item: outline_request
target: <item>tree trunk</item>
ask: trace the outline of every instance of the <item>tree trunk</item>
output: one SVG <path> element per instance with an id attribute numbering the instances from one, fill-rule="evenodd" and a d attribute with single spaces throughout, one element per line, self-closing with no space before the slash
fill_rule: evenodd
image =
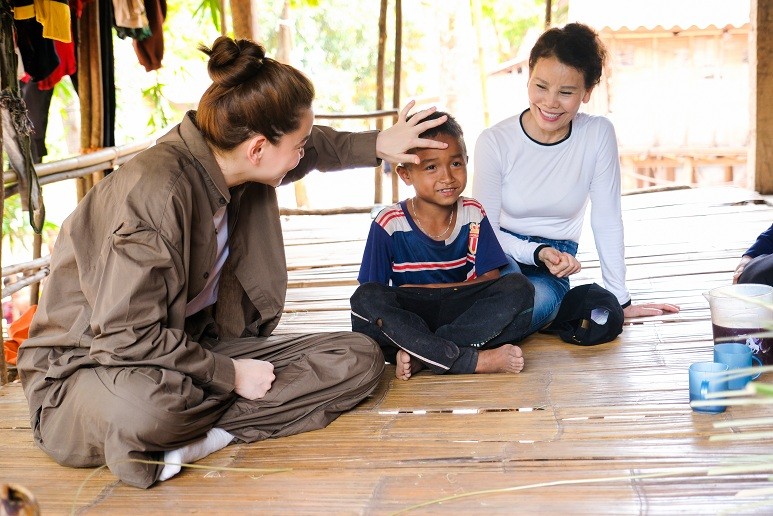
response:
<path id="1" fill-rule="evenodd" d="M 753 75 L 751 82 L 752 88 L 750 99 L 751 124 L 750 131 L 751 139 L 748 158 L 748 184 L 761 194 L 773 194 L 773 0 L 757 0 L 752 2 L 752 11 L 751 15 L 752 29 L 751 55 L 754 56 L 750 68 Z"/>
<path id="2" fill-rule="evenodd" d="M 440 104 L 461 123 L 466 134 L 475 134 L 482 124 L 481 83 L 478 74 L 469 72 L 475 70 L 476 52 L 475 35 L 473 30 L 471 18 L 470 0 L 450 0 L 437 4 L 435 11 L 439 26 L 438 35 L 440 74 L 437 83 L 441 88 L 439 92 Z"/>
<path id="3" fill-rule="evenodd" d="M 481 26 L 482 9 L 481 0 L 471 0 L 470 5 L 472 22 L 474 27 L 477 50 L 477 66 L 479 74 L 482 96 L 482 102 L 483 110 L 482 110 L 484 126 L 488 127 L 490 118 L 488 109 L 487 74 L 485 58 L 485 50 L 483 44 L 483 40 Z"/>
<path id="4" fill-rule="evenodd" d="M 251 0 L 231 0 L 230 4 L 231 8 L 231 16 L 233 27 L 233 31 L 235 39 L 254 39 L 252 20 Z"/>
<path id="5" fill-rule="evenodd" d="M 290 4 L 289 0 L 285 0 L 278 29 L 278 43 L 277 52 L 275 57 L 277 61 L 291 65 L 291 54 L 293 43 L 293 38 L 290 20 Z M 293 182 L 296 205 L 299 208 L 309 207 L 309 202 L 306 187 L 303 179 Z"/>
<path id="6" fill-rule="evenodd" d="M 395 0 L 395 45 L 394 68 L 393 91 L 393 108 L 399 110 L 401 102 L 401 75 L 402 53 L 402 7 L 401 0 Z M 395 164 L 391 164 L 391 169 L 392 203 L 399 202 L 399 178 L 394 169 Z M 397 117 L 393 117 L 393 123 L 397 121 Z"/>

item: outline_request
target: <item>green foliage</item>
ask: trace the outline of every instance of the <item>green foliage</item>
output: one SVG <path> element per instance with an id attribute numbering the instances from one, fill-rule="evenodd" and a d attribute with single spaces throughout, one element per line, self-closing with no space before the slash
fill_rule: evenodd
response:
<path id="1" fill-rule="evenodd" d="M 503 61 L 515 57 L 526 34 L 530 28 L 540 28 L 544 26 L 545 6 L 544 0 L 482 0 L 481 5 L 482 14 L 493 30 L 496 37 L 498 56 L 498 60 Z"/>
<path id="2" fill-rule="evenodd" d="M 164 94 L 164 84 L 157 82 L 156 83 L 142 90 L 142 96 L 151 106 L 150 116 L 148 120 L 147 126 L 151 132 L 156 132 L 166 127 L 175 121 L 168 116 L 170 109 L 169 103 Z"/>
<path id="3" fill-rule="evenodd" d="M 9 249 L 14 250 L 20 245 L 25 249 L 29 250 L 29 245 L 34 233 L 29 223 L 29 218 L 28 213 L 22 210 L 20 195 L 14 195 L 5 199 L 3 209 L 2 232 L 2 240 L 7 243 Z M 58 232 L 59 226 L 48 220 L 45 220 L 41 233 L 45 235 L 50 231 Z"/>
<path id="4" fill-rule="evenodd" d="M 319 7 L 320 3 L 319 0 L 290 0 L 289 3 L 291 9 L 299 9 L 305 7 Z"/>
<path id="5" fill-rule="evenodd" d="M 353 2 L 342 0 L 331 0 L 320 4 L 317 8 L 295 12 L 294 54 L 298 59 L 293 63 L 311 77 L 317 90 L 317 110 L 328 112 L 333 111 L 346 112 L 371 110 L 375 108 L 376 69 L 378 36 L 377 23 L 380 3 L 376 0 Z"/>
<path id="6" fill-rule="evenodd" d="M 219 29 L 221 24 L 221 18 L 223 14 L 221 11 L 219 0 L 201 0 L 201 2 L 195 9 L 193 13 L 193 18 L 197 21 L 202 23 L 209 17 L 214 27 Z"/>

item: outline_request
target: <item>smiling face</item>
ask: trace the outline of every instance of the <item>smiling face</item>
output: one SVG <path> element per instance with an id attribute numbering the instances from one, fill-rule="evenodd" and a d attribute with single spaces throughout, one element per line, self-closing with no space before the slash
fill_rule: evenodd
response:
<path id="1" fill-rule="evenodd" d="M 467 180 L 467 154 L 463 143 L 458 138 L 445 134 L 438 134 L 431 139 L 447 143 L 448 147 L 444 149 L 415 149 L 420 160 L 420 164 L 409 164 L 399 165 L 396 170 L 405 183 L 414 187 L 418 199 L 424 202 L 446 207 L 452 206 L 459 198 L 466 186 Z"/>
<path id="2" fill-rule="evenodd" d="M 286 174 L 297 166 L 304 154 L 304 147 L 310 135 L 314 119 L 313 111 L 309 109 L 302 115 L 300 125 L 298 129 L 281 137 L 276 145 L 265 141 L 259 168 L 261 169 L 259 175 L 253 180 L 272 186 L 278 186 Z"/>
<path id="3" fill-rule="evenodd" d="M 534 140 L 544 143 L 555 143 L 565 137 L 569 130 L 569 124 L 579 110 L 581 104 L 589 101 L 592 89 L 585 89 L 583 72 L 564 64 L 555 57 L 539 58 L 531 71 L 528 83 L 529 111 L 523 118 L 524 127 L 526 131 Z"/>

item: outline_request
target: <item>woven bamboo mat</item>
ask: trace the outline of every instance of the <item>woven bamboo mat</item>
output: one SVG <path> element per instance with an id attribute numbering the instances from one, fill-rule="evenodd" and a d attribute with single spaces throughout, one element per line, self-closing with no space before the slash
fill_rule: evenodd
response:
<path id="1" fill-rule="evenodd" d="M 527 367 L 518 375 L 437 376 L 423 371 L 407 382 L 395 380 L 391 365 L 370 398 L 323 430 L 263 442 L 228 447 L 199 462 L 212 469 L 187 469 L 173 479 L 144 492 L 121 484 L 106 470 L 77 470 L 58 466 L 32 444 L 26 405 L 18 383 L 0 387 L 0 482 L 22 483 L 36 494 L 45 514 L 259 513 L 264 514 L 390 514 L 413 508 L 413 513 L 717 514 L 724 511 L 748 514 L 771 514 L 770 494 L 751 490 L 773 488 L 769 473 L 707 475 L 730 461 L 752 461 L 772 452 L 769 441 L 711 441 L 710 435 L 750 432 L 732 424 L 739 419 L 772 414 L 755 407 L 732 407 L 718 416 L 694 413 L 688 405 L 687 368 L 694 361 L 710 360 L 712 351 L 710 317 L 702 291 L 727 283 L 741 253 L 773 219 L 773 209 L 752 192 L 730 188 L 649 193 L 624 197 L 629 288 L 637 302 L 668 301 L 681 305 L 681 314 L 630 321 L 615 342 L 589 348 L 568 345 L 551 336 L 534 335 L 522 343 Z M 284 217 L 290 285 L 285 315 L 278 332 L 330 331 L 349 328 L 348 299 L 356 285 L 356 272 L 371 218 L 358 215 Z M 600 272 L 589 230 L 585 231 L 579 256 L 585 267 L 575 281 L 600 281 Z M 287 469 L 278 473 L 255 472 L 249 468 Z M 716 422 L 728 422 L 728 428 L 713 428 Z"/>

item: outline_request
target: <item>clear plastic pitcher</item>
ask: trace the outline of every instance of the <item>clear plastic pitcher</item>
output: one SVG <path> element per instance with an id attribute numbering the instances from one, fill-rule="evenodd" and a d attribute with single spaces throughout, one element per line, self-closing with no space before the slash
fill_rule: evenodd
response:
<path id="1" fill-rule="evenodd" d="M 773 365 L 773 336 L 765 336 L 764 333 L 770 333 L 773 326 L 773 287 L 761 284 L 734 284 L 716 288 L 704 294 L 709 303 L 710 309 L 714 342 L 737 342 L 744 343 L 751 348 L 754 354 L 764 365 Z"/>

